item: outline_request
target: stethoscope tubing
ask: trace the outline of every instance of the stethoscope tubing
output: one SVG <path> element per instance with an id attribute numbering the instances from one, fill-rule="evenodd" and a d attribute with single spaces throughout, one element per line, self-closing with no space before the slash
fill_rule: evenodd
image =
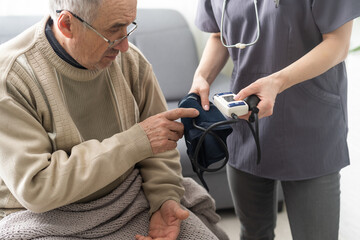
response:
<path id="1" fill-rule="evenodd" d="M 257 1 L 257 0 L 252 1 L 254 2 L 254 3 L 257 26 L 257 36 L 255 40 L 253 42 L 249 43 L 241 43 L 231 44 L 227 45 L 224 41 L 223 36 L 223 28 L 224 18 L 227 1 L 228 0 L 224 0 L 223 5 L 221 18 L 220 35 L 221 42 L 224 47 L 229 48 L 238 48 L 243 49 L 247 47 L 248 46 L 254 45 L 258 40 L 260 36 L 260 23 L 258 14 Z"/>

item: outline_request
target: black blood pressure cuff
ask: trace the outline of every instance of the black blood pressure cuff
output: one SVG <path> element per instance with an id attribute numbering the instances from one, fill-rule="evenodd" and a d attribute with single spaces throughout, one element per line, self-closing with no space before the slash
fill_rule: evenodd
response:
<path id="1" fill-rule="evenodd" d="M 194 93 L 190 93 L 181 100 L 178 105 L 181 108 L 194 108 L 198 110 L 200 114 L 195 118 L 182 118 L 181 121 L 184 126 L 184 135 L 187 148 L 187 153 L 192 162 L 194 159 L 194 153 L 200 138 L 204 131 L 199 129 L 194 126 L 194 123 L 205 130 L 213 124 L 222 121 L 226 120 L 222 113 L 218 110 L 214 104 L 210 102 L 210 107 L 209 111 L 206 111 L 202 108 L 201 103 L 200 96 Z M 226 137 L 232 132 L 232 128 L 228 125 L 222 125 L 211 130 L 212 134 L 207 134 L 202 144 L 198 155 L 196 159 L 197 163 L 203 167 L 206 168 L 212 164 L 222 160 L 226 157 L 226 152 L 219 142 L 219 138 L 226 144 Z M 217 137 L 213 136 L 214 133 Z"/>

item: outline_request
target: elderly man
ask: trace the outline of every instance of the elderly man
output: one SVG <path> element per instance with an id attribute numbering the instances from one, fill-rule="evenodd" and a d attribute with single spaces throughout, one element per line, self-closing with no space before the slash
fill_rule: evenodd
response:
<path id="1" fill-rule="evenodd" d="M 136 28 L 136 0 L 50 0 L 51 16 L 0 47 L 0 67 L 0 220 L 0 239 L 26 239 L 27 233 L 29 238 L 54 239 L 78 239 L 90 237 L 100 239 L 128 239 L 128 230 L 119 223 L 125 219 L 129 225 L 139 227 L 130 231 L 130 237 L 140 239 L 176 239 L 181 231 L 180 224 L 189 220 L 189 212 L 180 206 L 184 191 L 176 142 L 183 135 L 183 125 L 173 120 L 184 117 L 196 117 L 199 113 L 194 109 L 177 109 L 166 112 L 166 104 L 150 65 L 138 49 L 128 43 L 127 38 Z M 150 220 L 139 212 L 134 211 L 144 206 L 150 214 Z M 211 232 L 206 230 L 201 234 L 207 239 L 215 239 Z M 203 224 L 194 218 L 195 222 L 187 225 Z M 133 184 L 142 190 L 133 191 Z M 142 193 L 146 202 L 139 200 Z M 193 239 L 202 239 L 195 234 Z M 143 227 L 145 221 L 150 225 Z M 28 228 L 30 224 L 37 229 Z"/>

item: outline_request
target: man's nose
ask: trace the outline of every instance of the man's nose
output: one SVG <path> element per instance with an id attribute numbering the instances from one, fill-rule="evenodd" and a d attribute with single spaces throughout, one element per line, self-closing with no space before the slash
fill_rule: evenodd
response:
<path id="1" fill-rule="evenodd" d="M 127 51 L 129 47 L 128 40 L 127 38 L 126 38 L 121 41 L 121 42 L 111 48 L 121 51 L 119 52 L 125 52 Z"/>

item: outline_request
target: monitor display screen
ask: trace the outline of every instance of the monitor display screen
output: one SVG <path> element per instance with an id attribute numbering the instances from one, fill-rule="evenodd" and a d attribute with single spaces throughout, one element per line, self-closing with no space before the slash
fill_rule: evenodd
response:
<path id="1" fill-rule="evenodd" d="M 229 96 L 225 96 L 223 97 L 225 101 L 226 100 L 228 102 L 230 102 L 235 101 L 233 97 L 233 95 Z"/>

